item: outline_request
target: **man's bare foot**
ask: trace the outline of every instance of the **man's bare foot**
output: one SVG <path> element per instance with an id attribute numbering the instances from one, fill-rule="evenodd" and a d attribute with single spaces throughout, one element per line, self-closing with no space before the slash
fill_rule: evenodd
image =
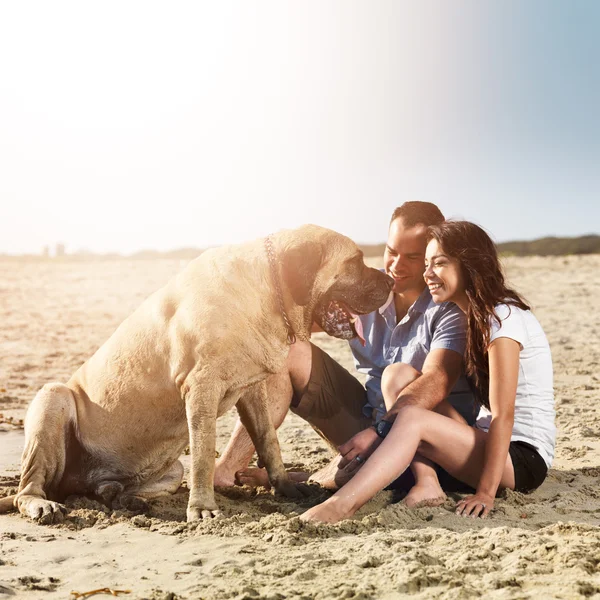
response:
<path id="1" fill-rule="evenodd" d="M 232 470 L 225 468 L 219 466 L 218 461 L 217 463 L 214 475 L 214 487 L 231 487 L 236 485 L 235 477 Z"/>
<path id="2" fill-rule="evenodd" d="M 240 486 L 245 485 L 252 487 L 257 487 L 261 486 L 269 489 L 271 487 L 266 469 L 262 468 L 248 468 L 235 473 L 235 484 Z M 309 478 L 310 474 L 305 472 L 298 472 L 292 471 L 287 473 L 292 482 L 306 482 Z"/>
<path id="3" fill-rule="evenodd" d="M 335 491 L 337 490 L 347 483 L 358 471 L 358 469 L 351 473 L 350 473 L 343 469 L 339 469 L 338 465 L 341 459 L 339 454 L 330 461 L 330 463 L 309 477 L 308 482 L 312 482 L 317 483 L 326 489 Z"/>
<path id="4" fill-rule="evenodd" d="M 446 495 L 440 486 L 436 478 L 415 484 L 408 493 L 404 500 L 405 505 L 409 508 L 416 508 L 426 506 L 432 507 L 442 505 L 446 499 Z"/>
<path id="5" fill-rule="evenodd" d="M 338 498 L 334 496 L 320 504 L 306 511 L 300 516 L 300 520 L 305 521 L 328 523 L 336 523 L 352 516 L 353 512 L 344 508 Z"/>
<path id="6" fill-rule="evenodd" d="M 246 468 L 235 473 L 235 484 L 239 486 L 247 485 L 251 487 L 257 487 L 261 486 L 268 489 L 271 487 L 266 469 L 262 468 Z"/>

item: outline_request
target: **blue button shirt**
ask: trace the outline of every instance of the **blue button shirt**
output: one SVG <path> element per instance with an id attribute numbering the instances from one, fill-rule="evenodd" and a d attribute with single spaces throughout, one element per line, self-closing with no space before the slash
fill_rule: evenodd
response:
<path id="1" fill-rule="evenodd" d="M 350 344 L 357 370 L 366 375 L 367 403 L 363 409 L 365 416 L 373 416 L 375 421 L 379 421 L 385 414 L 386 410 L 381 389 L 381 379 L 384 367 L 397 362 L 408 364 L 421 372 L 425 359 L 430 351 L 438 348 L 452 350 L 464 355 L 466 339 L 466 320 L 464 314 L 454 303 L 435 304 L 429 292 L 426 287 L 400 322 L 396 324 L 396 309 L 393 301 L 378 310 L 361 317 L 366 345 L 362 346 L 358 338 L 351 339 Z M 453 394 L 469 394 L 469 389 L 466 380 L 462 375 L 453 390 Z"/>

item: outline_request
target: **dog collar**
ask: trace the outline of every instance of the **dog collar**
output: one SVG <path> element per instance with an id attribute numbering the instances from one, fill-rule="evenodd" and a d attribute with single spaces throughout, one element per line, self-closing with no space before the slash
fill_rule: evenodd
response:
<path id="1" fill-rule="evenodd" d="M 270 236 L 265 237 L 265 247 L 269 263 L 280 311 L 287 329 L 287 341 L 290 345 L 296 343 L 296 336 L 285 309 L 283 298 L 277 270 L 275 250 Z"/>

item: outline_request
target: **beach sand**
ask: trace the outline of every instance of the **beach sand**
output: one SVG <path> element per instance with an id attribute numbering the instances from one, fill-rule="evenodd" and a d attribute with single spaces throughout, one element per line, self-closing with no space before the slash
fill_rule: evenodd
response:
<path id="1" fill-rule="evenodd" d="M 309 599 L 484 598 L 580 598 L 600 595 L 600 315 L 597 309 L 600 292 L 600 256 L 506 258 L 509 281 L 528 299 L 548 336 L 553 353 L 558 434 L 555 462 L 544 485 L 531 495 L 509 492 L 496 502 L 494 514 L 485 521 L 454 516 L 455 494 L 440 507 L 409 510 L 382 491 L 350 520 L 331 526 L 300 523 L 297 516 L 329 494 L 315 487 L 311 496 L 301 503 L 280 498 L 263 489 L 233 488 L 216 494 L 224 517 L 191 525 L 185 524 L 186 487 L 171 497 L 154 501 L 147 516 L 111 510 L 87 498 L 69 499 L 70 512 L 63 525 L 41 527 L 13 513 L 0 515 L 0 598 L 69 598 L 72 591 L 84 592 L 100 588 L 131 591 L 122 598 Z M 0 422 L 0 496 L 14 493 L 18 480 L 18 464 L 23 442 L 23 430 L 5 421 L 23 419 L 27 405 L 42 384 L 53 381 L 63 381 L 104 342 L 124 318 L 186 263 L 180 261 L 154 260 L 74 261 L 70 260 L 24 261 L 0 259 Z M 312 471 L 327 463 L 330 450 L 306 423 L 292 414 L 278 432 L 284 459 L 287 466 Z M 352 371 L 352 360 L 346 343 L 318 334 L 313 340 Z M 218 448 L 223 448 L 237 415 L 233 410 L 218 422 Z"/>

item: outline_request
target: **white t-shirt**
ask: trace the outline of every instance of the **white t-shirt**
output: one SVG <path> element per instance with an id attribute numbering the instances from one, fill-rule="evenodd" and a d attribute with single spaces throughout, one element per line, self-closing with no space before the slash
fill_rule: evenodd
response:
<path id="1" fill-rule="evenodd" d="M 541 326 L 535 316 L 530 312 L 511 305 L 501 304 L 495 308 L 501 322 L 500 326 L 492 317 L 490 342 L 502 337 L 513 339 L 520 344 L 520 356 L 518 382 L 515 402 L 514 423 L 511 441 L 524 441 L 534 446 L 549 468 L 553 460 L 556 435 L 553 384 L 553 370 L 549 344 Z M 492 413 L 482 405 L 475 426 L 488 432 Z"/>

